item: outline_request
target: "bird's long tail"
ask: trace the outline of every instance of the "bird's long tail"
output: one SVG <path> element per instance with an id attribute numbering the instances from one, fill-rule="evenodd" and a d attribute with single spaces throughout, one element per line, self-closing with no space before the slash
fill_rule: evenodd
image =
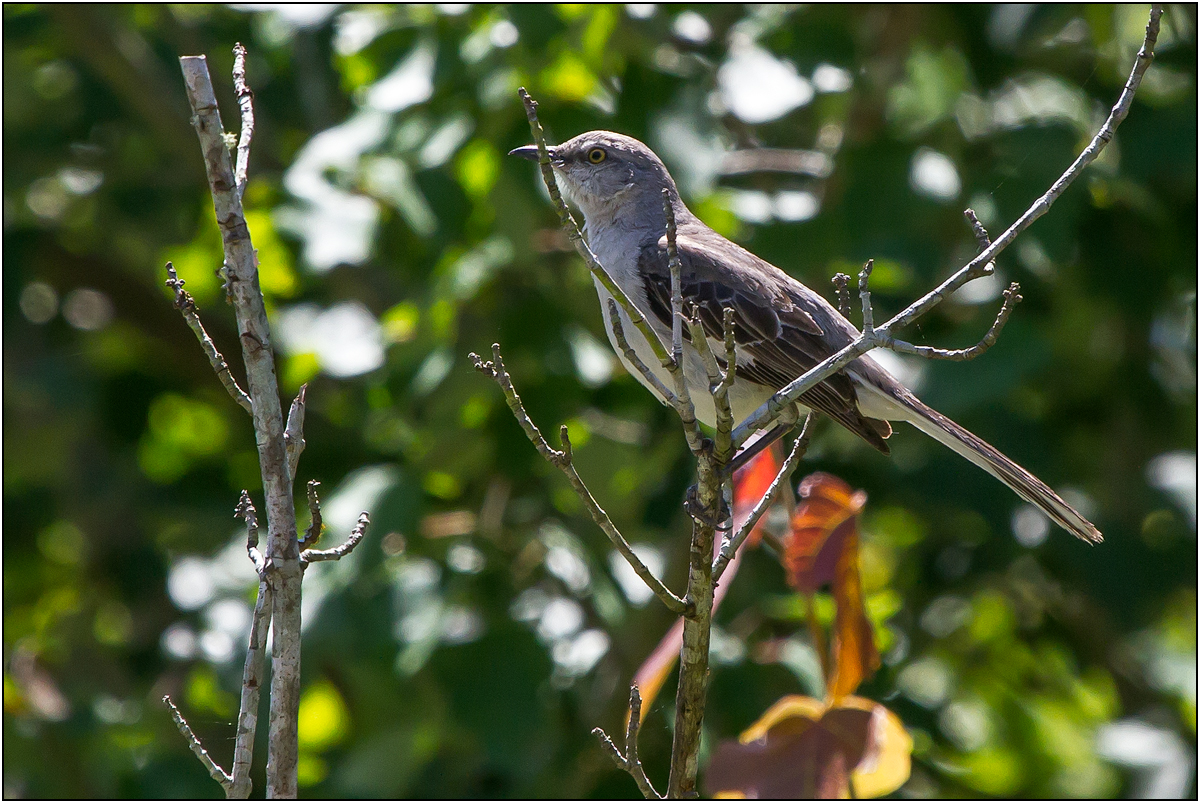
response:
<path id="1" fill-rule="evenodd" d="M 1102 542 L 1103 538 L 1099 530 L 1043 482 L 1007 457 L 998 450 L 952 420 L 926 405 L 910 393 L 905 393 L 899 398 L 887 393 L 893 408 L 901 407 L 905 415 L 896 417 L 906 421 L 998 479 L 1024 500 L 1037 507 L 1059 526 L 1083 540 L 1093 544 Z"/>

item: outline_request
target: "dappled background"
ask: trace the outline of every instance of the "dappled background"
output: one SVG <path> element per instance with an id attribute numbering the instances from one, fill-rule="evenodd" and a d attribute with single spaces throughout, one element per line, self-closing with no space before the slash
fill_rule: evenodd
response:
<path id="1" fill-rule="evenodd" d="M 563 478 L 525 440 L 495 387 L 465 357 L 498 341 L 529 411 L 545 431 L 568 424 L 581 473 L 648 564 L 683 587 L 688 526 L 679 505 L 694 471 L 678 426 L 610 354 L 590 277 L 560 231 L 531 165 L 503 155 L 530 139 L 516 87 L 529 87 L 553 142 L 599 127 L 641 137 L 665 159 L 691 208 L 708 223 L 831 298 L 830 276 L 875 258 L 876 310 L 890 316 L 975 253 L 966 205 L 997 235 L 1049 186 L 1099 126 L 1127 76 L 1149 12 L 1145 6 L 298 6 L 4 6 L 4 770 L 5 797 L 206 797 L 220 794 L 156 701 L 171 692 L 211 752 L 227 767 L 255 578 L 232 512 L 241 488 L 262 499 L 251 424 L 218 383 L 162 284 L 171 259 L 200 304 L 207 327 L 241 375 L 233 318 L 219 291 L 220 242 L 176 57 L 207 52 L 228 128 L 236 129 L 231 46 L 246 43 L 258 122 L 245 201 L 273 326 L 284 395 L 308 381 L 307 446 L 298 478 L 321 480 L 329 546 L 345 537 L 361 509 L 373 515 L 367 539 L 348 561 L 314 566 L 305 581 L 301 788 L 308 797 L 624 797 L 637 790 L 599 749 L 590 728 L 620 729 L 628 681 L 672 620 L 610 549 Z M 858 693 L 885 702 L 914 735 L 914 770 L 901 796 L 1179 796 L 1196 794 L 1196 7 L 1168 6 L 1157 58 L 1116 140 L 1049 213 L 1000 258 L 996 277 L 970 285 L 907 333 L 907 340 L 952 348 L 972 344 L 989 326 L 1007 282 L 1020 281 L 1024 298 L 995 349 L 971 364 L 880 357 L 925 398 L 1058 488 L 1107 535 L 1092 549 L 1055 528 L 993 480 L 908 427 L 894 435 L 890 460 L 830 424 L 821 428 L 797 477 L 823 469 L 866 491 L 862 583 L 885 661 Z M 800 602 L 768 549 L 749 554 L 718 615 L 705 750 L 748 727 L 779 696 L 822 689 Z M 666 778 L 674 691 L 670 680 L 647 716 L 641 751 L 652 779 Z"/>

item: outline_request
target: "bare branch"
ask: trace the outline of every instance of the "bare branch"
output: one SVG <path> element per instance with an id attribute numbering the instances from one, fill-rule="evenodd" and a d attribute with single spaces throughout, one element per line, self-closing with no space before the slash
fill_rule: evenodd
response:
<path id="1" fill-rule="evenodd" d="M 889 337 L 884 345 L 891 350 L 937 360 L 963 361 L 972 359 L 982 354 L 996 343 L 1001 332 L 1015 305 L 1022 300 L 1018 284 L 1014 282 L 1003 292 L 1004 301 L 993 324 L 983 338 L 974 346 L 968 348 L 953 350 L 942 349 L 930 346 L 915 345 Z"/>
<path id="2" fill-rule="evenodd" d="M 235 509 L 235 517 L 244 519 L 247 526 L 247 552 L 260 578 L 264 576 L 266 569 L 265 559 L 258 548 L 259 541 L 257 513 L 248 493 L 246 490 L 242 490 L 239 502 Z"/>
<path id="3" fill-rule="evenodd" d="M 250 148 L 255 126 L 253 103 L 253 92 L 247 87 L 245 63 L 246 50 L 241 43 L 236 43 L 234 49 L 233 83 L 241 114 L 241 130 L 237 150 L 235 177 L 236 186 L 239 197 L 243 196 L 247 182 Z"/>
<path id="4" fill-rule="evenodd" d="M 859 293 L 862 306 L 862 314 L 863 318 L 862 331 L 864 337 L 868 337 L 874 333 L 873 311 L 870 299 L 869 278 L 873 268 L 873 259 L 868 259 L 859 274 L 858 281 Z"/>
<path id="5" fill-rule="evenodd" d="M 718 582 L 735 554 L 748 537 L 766 511 L 775 500 L 780 490 L 787 485 L 788 481 L 798 462 L 805 454 L 811 437 L 810 428 L 817 415 L 811 410 L 805 420 L 802 430 L 796 439 L 788 456 L 762 498 L 758 501 L 747 519 L 736 533 L 724 543 L 718 557 L 713 565 L 713 582 Z"/>
<path id="6" fill-rule="evenodd" d="M 300 388 L 290 407 L 284 434 L 287 456 L 289 475 L 293 483 L 296 477 L 299 459 L 306 445 L 303 435 L 303 431 L 306 409 L 306 396 L 307 382 Z"/>
<path id="7" fill-rule="evenodd" d="M 665 347 L 642 313 L 600 264 L 583 237 L 582 233 L 561 195 L 554 177 L 542 127 L 538 119 L 536 110 L 538 105 L 523 87 L 517 89 L 525 107 L 532 134 L 539 151 L 538 161 L 542 177 L 566 234 L 592 273 L 610 295 L 616 299 L 633 324 L 643 336 L 664 367 L 669 365 L 670 358 Z"/>
<path id="8" fill-rule="evenodd" d="M 849 290 L 848 288 L 849 276 L 840 272 L 834 275 L 831 282 L 835 285 L 838 304 L 837 305 L 839 312 L 848 319 L 851 313 L 849 303 Z"/>
<path id="9" fill-rule="evenodd" d="M 974 210 L 970 208 L 964 209 L 964 215 L 967 219 L 976 237 L 981 251 L 989 247 L 991 244 L 990 236 L 983 225 L 979 220 Z"/>
<path id="10" fill-rule="evenodd" d="M 259 587 L 248 642 L 247 654 L 244 665 L 239 710 L 237 735 L 235 741 L 231 788 L 226 792 L 229 799 L 247 799 L 251 791 L 250 771 L 252 764 L 260 696 L 263 685 L 263 669 L 265 661 L 265 646 L 271 618 L 271 607 L 272 597 L 267 575 L 264 571 L 260 576 Z"/>
<path id="11" fill-rule="evenodd" d="M 201 323 L 194 300 L 184 289 L 185 281 L 179 278 L 172 262 L 166 262 L 166 269 L 168 276 L 165 284 L 175 292 L 174 304 L 180 311 L 190 329 L 194 332 L 218 378 L 236 403 L 249 413 L 253 412 L 250 398 L 239 386 L 223 356 L 216 347 Z"/>
<path id="12" fill-rule="evenodd" d="M 641 700 L 639 686 L 635 683 L 631 685 L 628 722 L 626 731 L 624 756 L 601 728 L 594 728 L 592 732 L 598 737 L 603 747 L 619 768 L 629 773 L 637 784 L 645 799 L 652 800 L 664 799 L 657 792 L 648 778 L 638 756 L 637 740 L 641 722 Z"/>
<path id="13" fill-rule="evenodd" d="M 615 300 L 610 298 L 607 305 L 607 310 L 610 324 L 615 338 L 622 353 L 626 359 L 653 388 L 659 394 L 673 407 L 677 406 L 678 401 L 674 393 L 666 387 L 652 371 L 648 368 L 628 342 L 621 322 L 617 304 Z"/>
<path id="14" fill-rule="evenodd" d="M 737 359 L 735 334 L 733 321 L 735 312 L 732 308 L 724 308 L 723 313 L 723 335 L 725 354 L 725 367 L 721 383 L 724 387 L 723 392 L 727 393 L 732 386 L 736 378 Z"/>
<path id="15" fill-rule="evenodd" d="M 672 359 L 668 367 L 674 383 L 676 400 L 675 408 L 681 420 L 687 442 L 693 454 L 698 454 L 703 447 L 703 436 L 696 419 L 694 406 L 688 389 L 683 351 L 683 327 L 685 319 L 681 286 L 682 267 L 677 248 L 677 231 L 675 217 L 668 190 L 663 188 L 663 209 L 665 220 L 665 232 L 671 288 L 672 330 Z"/>
<path id="16" fill-rule="evenodd" d="M 220 784 L 226 792 L 230 790 L 232 779 L 211 757 L 202 745 L 182 715 L 172 701 L 169 695 L 164 695 L 162 701 L 169 709 L 175 723 L 187 742 L 189 747 L 209 772 L 211 777 Z"/>
<path id="17" fill-rule="evenodd" d="M 1016 239 L 1029 225 L 1048 211 L 1051 205 L 1098 155 L 1112 138 L 1118 126 L 1128 114 L 1134 94 L 1153 58 L 1153 48 L 1157 40 L 1162 7 L 1154 4 L 1151 10 L 1144 41 L 1127 82 L 1104 125 L 1080 155 L 1047 192 L 1031 205 L 1021 217 L 977 256 L 934 289 L 872 332 L 864 331 L 861 336 L 784 387 L 742 422 L 734 432 L 734 443 L 739 446 L 754 432 L 765 427 L 778 416 L 786 406 L 823 380 L 873 348 L 884 345 L 893 332 L 919 318 L 968 281 L 988 274 L 996 257 Z"/>
<path id="18" fill-rule="evenodd" d="M 301 564 L 304 568 L 314 562 L 334 560 L 339 560 L 352 552 L 363 539 L 366 529 L 370 522 L 368 512 L 362 512 L 359 517 L 356 525 L 345 542 L 338 547 L 325 550 L 306 549 L 300 554 Z M 319 511 L 315 514 L 319 517 Z"/>
<path id="19" fill-rule="evenodd" d="M 299 559 L 294 505 L 270 332 L 259 281 L 256 255 L 249 233 L 207 64 L 204 56 L 184 56 L 180 63 L 192 112 L 192 121 L 201 145 L 216 218 L 221 234 L 229 287 L 240 333 L 264 490 L 267 522 L 266 567 L 272 575 L 272 628 L 274 632 L 267 771 L 267 797 L 294 798 L 298 793 L 298 711 L 300 692 L 300 601 L 302 572 Z"/>
<path id="20" fill-rule="evenodd" d="M 310 547 L 316 544 L 320 537 L 322 529 L 322 521 L 320 505 L 316 489 L 321 483 L 316 480 L 310 480 L 307 484 L 307 500 L 311 518 L 311 524 L 300 541 L 300 545 Z"/>
<path id="21" fill-rule="evenodd" d="M 493 361 L 485 362 L 474 352 L 469 355 L 476 369 L 495 380 L 503 392 L 510 409 L 529 439 L 546 460 L 563 472 L 594 520 L 618 551 L 659 599 L 674 613 L 684 614 L 691 608 L 667 588 L 641 561 L 606 513 L 599 505 L 574 468 L 565 426 L 559 431 L 563 441 L 564 451 L 551 448 L 525 410 L 503 363 L 499 344 L 493 344 Z"/>

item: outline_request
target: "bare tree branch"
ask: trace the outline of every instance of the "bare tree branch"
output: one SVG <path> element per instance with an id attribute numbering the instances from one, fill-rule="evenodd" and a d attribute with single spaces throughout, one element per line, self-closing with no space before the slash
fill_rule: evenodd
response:
<path id="1" fill-rule="evenodd" d="M 673 408 L 677 408 L 678 401 L 674 393 L 648 368 L 628 342 L 621 321 L 616 301 L 610 297 L 607 306 L 609 321 L 621 352 L 629 362 Z"/>
<path id="2" fill-rule="evenodd" d="M 839 312 L 848 319 L 850 315 L 848 282 L 850 277 L 846 274 L 840 272 L 835 274 L 831 281 L 835 285 L 838 304 L 837 305 Z"/>
<path id="3" fill-rule="evenodd" d="M 254 566 L 259 579 L 259 586 L 248 641 L 247 655 L 244 663 L 231 785 L 226 791 L 228 799 L 247 799 L 252 787 L 250 778 L 259 704 L 263 682 L 263 669 L 265 661 L 265 645 L 271 617 L 271 593 L 265 561 L 258 548 L 258 525 L 256 511 L 247 491 L 243 490 L 234 515 L 245 520 L 247 527 L 247 553 Z"/>
<path id="4" fill-rule="evenodd" d="M 704 438 L 696 418 L 694 405 L 687 385 L 686 372 L 682 346 L 682 329 L 685 320 L 681 286 L 681 263 L 678 255 L 675 217 L 668 190 L 664 188 L 662 193 L 671 288 L 672 332 L 672 350 L 671 361 L 668 366 L 674 383 L 676 400 L 675 409 L 681 420 L 686 440 L 693 454 L 698 454 L 703 447 Z"/>
<path id="5" fill-rule="evenodd" d="M 1087 147 L 1046 193 L 1034 202 L 1021 217 L 977 256 L 934 289 L 885 323 L 869 332 L 865 320 L 863 334 L 853 342 L 821 362 L 776 393 L 738 426 L 734 433 L 734 444 L 741 445 L 754 432 L 767 426 L 789 405 L 814 386 L 873 348 L 885 346 L 894 331 L 915 321 L 967 282 L 989 274 L 995 258 L 1037 219 L 1047 212 L 1052 204 L 1098 155 L 1112 138 L 1118 126 L 1128 114 L 1135 93 L 1153 58 L 1153 49 L 1158 37 L 1162 7 L 1156 3 L 1151 10 L 1143 44 L 1124 88 L 1106 121 Z"/>
<path id="6" fill-rule="evenodd" d="M 273 671 L 269 730 L 267 796 L 274 798 L 295 798 L 297 794 L 298 738 L 297 719 L 300 691 L 300 601 L 302 577 L 291 482 L 269 327 L 259 282 L 256 255 L 251 241 L 205 56 L 184 56 L 179 59 L 193 115 L 192 120 L 201 145 L 218 224 L 221 231 L 229 284 L 242 344 L 265 496 L 268 527 L 266 564 L 272 585 Z"/>
<path id="7" fill-rule="evenodd" d="M 629 773 L 637 784 L 645 799 L 650 800 L 659 800 L 664 799 L 657 792 L 648 778 L 640 761 L 637 744 L 641 721 L 641 699 L 638 685 L 633 683 L 630 691 L 629 714 L 625 738 L 625 754 L 621 752 L 603 730 L 598 727 L 591 732 L 598 737 L 603 747 L 619 768 Z"/>
<path id="8" fill-rule="evenodd" d="M 937 360 L 963 361 L 972 359 L 982 354 L 997 342 L 999 335 L 1016 304 L 1022 300 L 1018 284 L 1014 282 L 1003 293 L 1004 301 L 992 325 L 982 339 L 974 346 L 962 349 L 950 350 L 922 345 L 915 345 L 889 337 L 884 345 L 891 350 Z"/>
<path id="9" fill-rule="evenodd" d="M 298 462 L 306 444 L 303 434 L 303 430 L 306 410 L 306 397 L 307 383 L 300 386 L 300 390 L 290 406 L 285 429 L 284 436 L 286 446 L 289 475 L 294 483 L 298 469 Z"/>
<path id="10" fill-rule="evenodd" d="M 168 276 L 165 284 L 175 292 L 174 304 L 180 311 L 189 327 L 195 334 L 220 381 L 235 402 L 249 413 L 253 412 L 250 398 L 241 388 L 233 376 L 225 359 L 207 333 L 200 320 L 195 302 L 189 293 L 183 289 L 185 281 L 179 278 L 172 262 L 166 262 L 166 269 Z"/>
<path id="11" fill-rule="evenodd" d="M 322 529 L 322 521 L 320 505 L 316 489 L 320 486 L 320 482 L 311 479 L 307 484 L 307 499 L 311 520 L 310 526 L 300 540 L 301 546 L 311 547 L 316 544 L 320 537 Z"/>
<path id="12" fill-rule="evenodd" d="M 213 779 L 219 783 L 226 792 L 231 788 L 232 778 L 212 759 L 168 695 L 164 695 L 162 701 L 170 710 L 172 717 L 180 732 L 184 737 L 192 751 L 206 768 Z"/>
<path id="13" fill-rule="evenodd" d="M 248 164 L 255 123 L 253 105 L 253 94 L 247 85 L 245 64 L 246 50 L 240 42 L 234 46 L 234 64 L 232 72 L 234 88 L 241 112 L 241 130 L 237 150 L 235 181 L 239 198 L 243 197 L 248 177 Z"/>
<path id="14" fill-rule="evenodd" d="M 810 430 L 817 413 L 810 411 L 805 420 L 802 430 L 796 439 L 788 456 L 762 498 L 758 501 L 747 519 L 736 533 L 724 543 L 717 559 L 713 565 L 713 581 L 717 584 L 735 554 L 748 537 L 766 511 L 775 500 L 779 492 L 787 483 L 798 462 L 805 455 L 811 436 Z"/>
<path id="15" fill-rule="evenodd" d="M 689 606 L 669 590 L 641 561 L 606 513 L 599 505 L 573 466 L 570 443 L 565 425 L 560 430 L 564 451 L 552 449 L 526 412 L 503 363 L 499 344 L 493 344 L 493 361 L 485 362 L 475 353 L 469 355 L 476 370 L 494 379 L 500 387 L 513 414 L 531 442 L 544 458 L 563 472 L 594 520 L 617 550 L 668 609 L 677 614 L 684 614 L 690 610 Z"/>
<path id="16" fill-rule="evenodd" d="M 362 512 L 359 517 L 356 525 L 344 543 L 337 547 L 325 550 L 306 549 L 301 554 L 301 562 L 304 567 L 315 562 L 333 560 L 339 560 L 352 552 L 362 540 L 370 520 L 368 513 Z"/>

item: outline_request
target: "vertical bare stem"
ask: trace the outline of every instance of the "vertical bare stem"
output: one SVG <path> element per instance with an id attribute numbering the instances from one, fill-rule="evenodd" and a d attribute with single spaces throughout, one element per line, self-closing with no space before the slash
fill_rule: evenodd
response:
<path id="1" fill-rule="evenodd" d="M 282 415 L 268 323 L 259 282 L 256 257 L 247 225 L 205 56 L 184 56 L 180 61 L 222 238 L 229 283 L 242 345 L 266 501 L 268 572 L 272 574 L 273 670 L 269 732 L 267 795 L 273 798 L 295 798 L 298 793 L 297 773 L 298 749 L 297 717 L 300 691 L 300 602 L 302 577 Z"/>

